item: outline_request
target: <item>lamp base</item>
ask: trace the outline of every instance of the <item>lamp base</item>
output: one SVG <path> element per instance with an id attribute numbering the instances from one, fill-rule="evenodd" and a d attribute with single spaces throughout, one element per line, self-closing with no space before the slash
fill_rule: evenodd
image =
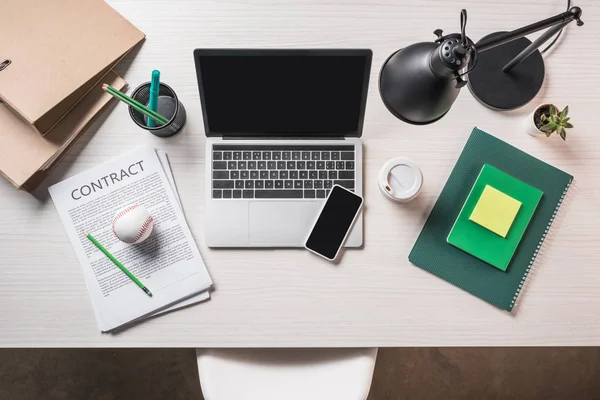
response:
<path id="1" fill-rule="evenodd" d="M 526 104 L 537 95 L 542 85 L 545 74 L 544 62 L 540 52 L 536 51 L 509 72 L 503 72 L 502 68 L 523 50 L 532 43 L 527 38 L 521 38 L 490 49 L 478 54 L 478 61 L 476 66 L 468 75 L 468 87 L 475 98 L 487 107 L 497 110 L 510 110 L 518 108 Z M 486 36 L 487 38 L 504 32 L 497 32 Z"/>

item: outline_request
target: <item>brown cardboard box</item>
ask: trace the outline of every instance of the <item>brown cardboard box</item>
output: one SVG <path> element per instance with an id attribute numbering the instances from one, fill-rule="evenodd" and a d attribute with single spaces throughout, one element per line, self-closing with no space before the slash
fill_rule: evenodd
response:
<path id="1" fill-rule="evenodd" d="M 38 132 L 45 135 L 74 107 L 129 50 L 144 38 L 144 34 L 102 0 L 2 0 L 0 8 L 0 63 L 10 59 L 10 64 L 0 71 L 0 100 L 15 113 Z"/>
<path id="2" fill-rule="evenodd" d="M 73 145 L 82 135 L 85 128 L 90 125 L 111 100 L 117 101 L 101 89 L 101 83 L 97 83 L 88 93 L 47 135 L 43 136 L 36 131 L 26 122 L 22 120 L 4 106 L 0 104 L 0 173 L 10 181 L 14 186 L 30 191 L 34 190 Z M 104 77 L 103 81 L 120 90 L 126 89 L 127 83 L 112 71 Z"/>

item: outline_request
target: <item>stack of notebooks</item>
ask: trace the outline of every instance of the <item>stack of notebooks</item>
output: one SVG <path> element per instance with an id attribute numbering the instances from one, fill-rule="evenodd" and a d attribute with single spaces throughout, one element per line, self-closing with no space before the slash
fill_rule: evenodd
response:
<path id="1" fill-rule="evenodd" d="M 51 2 L 42 2 L 35 0 L 3 1 L 0 12 L 0 62 L 3 66 L 0 70 L 0 173 L 16 187 L 30 191 L 34 190 L 108 104 L 112 97 L 101 90 L 101 83 L 107 83 L 120 90 L 127 88 L 127 83 L 111 70 L 137 43 L 143 40 L 144 34 L 102 0 L 55 0 Z"/>
<path id="2" fill-rule="evenodd" d="M 537 256 L 572 182 L 572 176 L 521 151 L 495 137 L 475 128 L 451 174 L 409 256 L 412 263 L 505 310 L 512 311 Z"/>

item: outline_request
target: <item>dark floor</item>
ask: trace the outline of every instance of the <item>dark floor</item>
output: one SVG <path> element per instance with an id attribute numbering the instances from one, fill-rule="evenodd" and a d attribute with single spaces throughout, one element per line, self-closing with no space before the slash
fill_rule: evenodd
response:
<path id="1" fill-rule="evenodd" d="M 426 399 L 590 399 L 600 398 L 600 348 L 426 348 L 413 349 L 380 349 L 369 400 Z M 0 350 L 0 399 L 31 400 L 79 399 L 108 400 L 118 399 L 142 400 L 201 400 L 194 350 L 184 349 L 148 350 Z"/>

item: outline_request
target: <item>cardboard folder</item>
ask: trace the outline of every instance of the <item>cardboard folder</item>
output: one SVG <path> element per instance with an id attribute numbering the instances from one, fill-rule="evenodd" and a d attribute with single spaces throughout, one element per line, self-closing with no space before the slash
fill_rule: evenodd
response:
<path id="1" fill-rule="evenodd" d="M 4 68 L 0 70 L 0 100 L 24 121 L 42 135 L 48 134 L 52 129 L 101 79 L 127 52 L 144 38 L 144 34 L 102 0 L 3 0 L 0 9 L 0 66 L 4 62 Z"/>
<path id="2" fill-rule="evenodd" d="M 30 191 L 34 190 L 45 177 L 82 135 L 84 129 L 90 125 L 111 100 L 116 101 L 113 97 L 101 89 L 101 83 L 97 83 L 88 93 L 47 135 L 43 136 L 36 131 L 26 122 L 21 119 L 5 106 L 0 105 L 0 173 L 15 186 Z M 104 77 L 103 81 L 120 90 L 124 89 L 128 84 L 112 71 Z"/>

